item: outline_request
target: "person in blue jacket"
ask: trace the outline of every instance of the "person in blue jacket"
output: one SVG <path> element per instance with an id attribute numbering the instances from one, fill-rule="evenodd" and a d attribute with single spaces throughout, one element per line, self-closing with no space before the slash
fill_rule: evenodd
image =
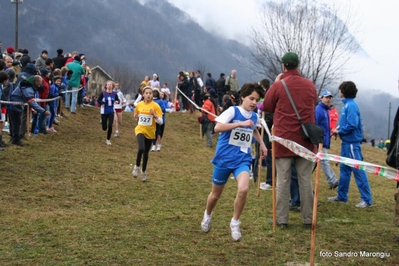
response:
<path id="1" fill-rule="evenodd" d="M 50 117 L 48 121 L 48 130 L 54 132 L 58 132 L 54 129 L 53 124 L 56 117 L 57 107 L 57 100 L 52 100 L 54 101 L 50 101 L 46 104 L 49 106 L 50 113 Z M 53 99 L 59 96 L 59 92 L 62 78 L 59 76 L 57 76 L 53 78 L 53 83 L 50 87 L 48 99 Z"/>
<path id="2" fill-rule="evenodd" d="M 98 100 L 97 100 L 100 107 L 101 119 L 102 128 L 105 132 L 107 129 L 107 134 L 106 143 L 107 145 L 111 145 L 110 138 L 112 133 L 112 129 L 114 118 L 114 103 L 118 104 L 119 103 L 119 99 L 117 94 L 114 90 L 113 92 L 114 86 L 114 85 L 113 81 L 107 81 L 105 85 L 105 90 L 99 95 Z"/>
<path id="3" fill-rule="evenodd" d="M 361 161 L 363 160 L 363 158 L 360 145 L 363 138 L 363 134 L 362 121 L 359 108 L 354 98 L 355 98 L 358 91 L 355 84 L 351 81 L 346 81 L 339 86 L 340 94 L 344 104 L 342 110 L 338 129 L 333 129 L 333 133 L 337 133 L 342 141 L 341 148 L 341 156 Z M 359 208 L 365 208 L 372 207 L 372 196 L 368 178 L 365 171 L 340 163 L 340 179 L 338 187 L 338 195 L 333 197 L 329 197 L 328 200 L 334 202 L 348 202 L 348 193 L 350 182 L 351 174 L 353 171 L 355 179 L 362 201 L 355 206 Z"/>
<path id="4" fill-rule="evenodd" d="M 320 100 L 319 104 L 315 107 L 315 120 L 316 124 L 322 128 L 324 132 L 323 146 L 322 153 L 328 153 L 328 149 L 330 149 L 331 138 L 330 125 L 329 108 L 330 110 L 331 100 L 333 96 L 330 91 L 323 91 L 320 96 Z M 329 160 L 321 160 L 321 167 L 326 177 L 326 179 L 331 189 L 335 189 L 338 185 L 338 180 L 334 172 L 331 168 Z"/>
<path id="5" fill-rule="evenodd" d="M 168 104 L 166 100 L 164 99 L 165 94 L 162 92 L 160 92 L 158 88 L 154 88 L 153 91 L 153 101 L 157 103 L 160 107 L 162 111 L 163 115 L 162 116 L 163 121 L 162 125 L 156 124 L 156 137 L 157 138 L 152 141 L 152 146 L 151 151 L 160 151 L 162 146 L 161 141 L 162 140 L 166 122 L 166 109 L 168 108 Z"/>
<path id="6" fill-rule="evenodd" d="M 267 154 L 267 149 L 259 132 L 256 127 L 259 122 L 258 116 L 253 110 L 257 107 L 257 103 L 264 93 L 260 85 L 256 83 L 245 83 L 240 91 L 240 96 L 241 102 L 240 106 L 232 106 L 216 118 L 215 133 L 221 133 L 216 147 L 215 157 L 211 161 L 214 165 L 212 180 L 212 190 L 207 199 L 206 207 L 201 225 L 202 231 L 206 233 L 210 231 L 211 227 L 212 212 L 221 196 L 226 183 L 228 181 L 230 174 L 233 174 L 238 186 L 237 193 L 234 203 L 234 208 L 233 217 L 230 224 L 231 234 L 233 241 L 239 241 L 241 238 L 240 223 L 240 217 L 245 205 L 249 185 L 250 173 L 250 168 L 252 161 L 251 149 L 252 137 L 260 143 L 260 154 L 263 159 Z"/>
<path id="7" fill-rule="evenodd" d="M 10 127 L 11 143 L 18 146 L 25 146 L 21 141 L 20 127 L 21 125 L 21 117 L 24 107 L 21 103 L 28 103 L 29 107 L 38 112 L 45 115 L 50 115 L 50 112 L 44 109 L 35 101 L 35 97 L 37 89 L 42 85 L 42 77 L 38 75 L 28 77 L 26 80 L 21 81 L 10 95 L 9 101 L 15 103 L 8 106 L 8 111 L 10 122 Z"/>

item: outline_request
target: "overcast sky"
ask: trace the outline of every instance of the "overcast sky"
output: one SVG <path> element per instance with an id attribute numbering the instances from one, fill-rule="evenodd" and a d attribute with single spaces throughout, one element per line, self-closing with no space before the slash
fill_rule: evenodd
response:
<path id="1" fill-rule="evenodd" d="M 363 89 L 372 90 L 380 90 L 391 94 L 396 97 L 399 97 L 398 85 L 399 75 L 399 1 L 395 0 L 335 0 L 347 5 L 356 13 L 356 19 L 359 23 L 359 31 L 358 36 L 365 51 L 369 56 L 369 58 L 355 57 L 353 61 L 356 67 L 352 69 L 357 72 L 356 73 L 345 76 L 342 79 L 354 81 L 358 86 L 360 94 Z M 204 0 L 198 1 L 176 0 L 168 0 L 168 1 L 189 14 L 205 29 L 211 32 L 215 32 L 229 38 L 246 43 L 246 37 L 251 26 L 255 24 L 259 6 L 262 1 L 258 0 Z"/>

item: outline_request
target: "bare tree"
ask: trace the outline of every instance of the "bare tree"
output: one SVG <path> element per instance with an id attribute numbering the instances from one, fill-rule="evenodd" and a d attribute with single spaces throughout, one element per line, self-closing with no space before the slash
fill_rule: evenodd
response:
<path id="1" fill-rule="evenodd" d="M 241 61 L 253 72 L 274 80 L 281 71 L 281 57 L 286 52 L 296 52 L 301 60 L 299 70 L 303 76 L 313 81 L 319 92 L 324 89 L 332 89 L 334 83 L 340 80 L 345 71 L 345 66 L 353 55 L 357 52 L 360 46 L 355 37 L 355 32 L 350 32 L 349 28 L 353 26 L 351 11 L 347 8 L 339 8 L 339 6 L 330 6 L 309 0 L 286 0 L 282 1 L 267 1 L 261 10 L 259 26 L 254 26 L 251 31 L 250 36 L 252 44 L 252 57 L 250 61 Z"/>
<path id="2" fill-rule="evenodd" d="M 114 80 L 114 81 L 118 81 L 120 83 L 122 92 L 125 94 L 133 93 L 137 93 L 137 92 L 139 85 L 144 78 L 143 74 L 133 70 L 132 68 L 127 65 L 121 64 L 115 64 L 109 71 L 109 73 Z"/>

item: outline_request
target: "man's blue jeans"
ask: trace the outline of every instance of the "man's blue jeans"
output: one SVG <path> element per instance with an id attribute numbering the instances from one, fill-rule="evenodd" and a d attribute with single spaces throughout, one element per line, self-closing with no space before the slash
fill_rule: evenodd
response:
<path id="1" fill-rule="evenodd" d="M 299 188 L 297 171 L 296 170 L 294 160 L 292 160 L 291 169 L 291 175 L 290 190 L 291 200 L 290 202 L 291 206 L 300 206 L 300 197 Z"/>
<path id="2" fill-rule="evenodd" d="M 65 97 L 65 107 L 70 109 L 71 112 L 76 112 L 76 108 L 78 92 L 78 88 L 76 87 L 68 87 Z M 74 92 L 69 92 L 72 90 Z"/>

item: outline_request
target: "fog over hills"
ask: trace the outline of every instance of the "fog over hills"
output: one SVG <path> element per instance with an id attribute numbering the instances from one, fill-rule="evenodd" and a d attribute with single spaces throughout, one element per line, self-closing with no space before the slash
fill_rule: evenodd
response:
<path id="1" fill-rule="evenodd" d="M 49 51 L 49 57 L 55 57 L 57 48 L 63 48 L 66 53 L 75 50 L 85 53 L 89 63 L 93 62 L 100 63 L 105 70 L 116 64 L 128 65 L 133 69 L 148 74 L 157 73 L 162 78 L 171 77 L 175 78 L 178 72 L 182 70 L 194 70 L 200 66 L 205 70 L 212 73 L 214 77 L 218 77 L 221 72 L 227 73 L 236 68 L 241 82 L 250 80 L 252 74 L 235 60 L 236 55 L 245 56 L 249 55 L 249 49 L 238 42 L 217 37 L 207 32 L 191 19 L 187 14 L 165 1 L 160 0 L 146 1 L 141 4 L 135 0 L 116 1 L 100 0 L 83 1 L 79 0 L 58 1 L 48 0 L 39 1 L 24 1 L 19 7 L 19 48 L 28 48 L 32 59 L 37 58 L 41 50 L 45 49 Z M 3 3 L 0 12 L 3 21 L 1 39 L 4 51 L 7 46 L 14 46 L 15 14 L 15 5 Z"/>

